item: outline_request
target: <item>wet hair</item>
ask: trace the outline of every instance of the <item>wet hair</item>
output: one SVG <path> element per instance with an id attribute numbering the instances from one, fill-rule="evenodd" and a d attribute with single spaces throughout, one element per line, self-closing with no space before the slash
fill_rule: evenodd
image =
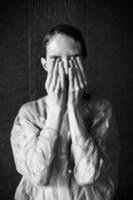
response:
<path id="1" fill-rule="evenodd" d="M 46 57 L 46 48 L 48 43 L 53 36 L 57 34 L 62 34 L 70 37 L 76 41 L 78 41 L 81 45 L 82 52 L 83 58 L 86 58 L 87 56 L 87 50 L 86 48 L 84 39 L 82 34 L 80 30 L 70 25 L 65 25 L 61 24 L 61 25 L 54 26 L 46 35 L 43 40 L 41 53 L 41 57 L 47 58 Z"/>

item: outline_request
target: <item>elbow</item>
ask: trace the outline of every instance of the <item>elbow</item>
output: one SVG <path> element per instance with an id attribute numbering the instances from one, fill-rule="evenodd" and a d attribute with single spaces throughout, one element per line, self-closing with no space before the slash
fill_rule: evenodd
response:
<path id="1" fill-rule="evenodd" d="M 32 155 L 28 157 L 31 159 L 27 159 L 27 168 L 33 183 L 34 184 L 37 186 L 44 186 L 48 185 L 50 176 L 51 167 L 51 163 L 47 163 L 49 162 L 47 161 L 43 158 L 41 154 L 37 153 L 32 154 Z M 32 156 L 32 160 L 31 158 Z"/>
<path id="2" fill-rule="evenodd" d="M 75 167 L 74 175 L 75 173 L 75 178 L 78 184 L 78 185 L 82 186 L 84 185 L 93 184 L 95 180 L 95 170 L 96 170 L 94 166 L 91 164 L 88 166 L 84 167 L 80 168 L 80 166 L 77 170 Z"/>
<path id="3" fill-rule="evenodd" d="M 32 177 L 33 183 L 33 184 L 40 187 L 47 186 L 49 182 L 48 179 L 45 179 L 41 177 L 37 178 L 39 177 L 34 177 L 33 179 Z"/>
<path id="4" fill-rule="evenodd" d="M 32 184 L 36 186 L 47 186 L 49 183 L 49 173 L 47 169 L 40 171 L 32 171 L 26 170 L 28 169 L 24 167 L 26 166 L 22 166 L 21 164 L 21 166 L 17 164 L 16 167 L 16 169 L 18 172 L 19 173 L 23 176 L 27 177 L 28 180 L 31 181 Z"/>
<path id="5" fill-rule="evenodd" d="M 31 175 L 33 184 L 37 186 L 47 186 L 49 183 L 49 177 L 48 173 L 40 173 L 42 174 L 38 173 L 37 174 L 33 174 Z"/>
<path id="6" fill-rule="evenodd" d="M 20 167 L 16 167 L 16 170 L 23 176 L 27 177 L 28 180 L 31 181 L 32 184 L 36 186 L 47 186 L 49 183 L 49 172 L 48 174 L 47 170 L 39 172 L 31 172 L 29 173 L 24 167 L 24 171 L 22 168 L 22 165 L 20 169 Z"/>
<path id="7" fill-rule="evenodd" d="M 94 177 L 84 177 L 86 176 L 81 177 L 76 175 L 75 176 L 76 181 L 79 186 L 89 185 L 94 183 Z"/>

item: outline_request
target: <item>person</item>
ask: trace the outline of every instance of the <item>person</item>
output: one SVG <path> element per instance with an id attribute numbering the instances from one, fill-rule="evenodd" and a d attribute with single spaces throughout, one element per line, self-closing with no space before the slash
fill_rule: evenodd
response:
<path id="1" fill-rule="evenodd" d="M 22 105 L 15 119 L 11 134 L 11 142 L 16 168 L 22 176 L 21 180 L 15 194 L 15 200 L 89 200 L 109 200 L 113 198 L 117 187 L 119 148 L 118 132 L 116 126 L 114 115 L 110 101 L 104 98 L 99 98 L 86 92 L 87 81 L 86 74 L 85 60 L 87 52 L 83 36 L 79 29 L 69 25 L 57 25 L 50 30 L 43 40 L 43 45 L 41 59 L 42 66 L 47 72 L 47 77 L 45 87 L 48 94 L 34 101 L 28 102 Z"/>

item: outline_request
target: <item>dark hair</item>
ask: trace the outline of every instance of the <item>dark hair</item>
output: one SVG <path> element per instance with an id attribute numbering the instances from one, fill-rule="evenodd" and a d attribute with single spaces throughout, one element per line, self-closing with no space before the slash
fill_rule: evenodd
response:
<path id="1" fill-rule="evenodd" d="M 43 40 L 42 48 L 41 53 L 41 57 L 47 58 L 46 57 L 46 48 L 47 44 L 53 36 L 59 33 L 59 34 L 63 34 L 69 36 L 75 40 L 76 41 L 80 42 L 82 50 L 83 57 L 86 58 L 87 54 L 87 50 L 86 48 L 84 39 L 82 34 L 80 30 L 70 25 L 64 25 L 60 24 L 62 25 L 58 25 L 52 28 L 46 35 Z"/>

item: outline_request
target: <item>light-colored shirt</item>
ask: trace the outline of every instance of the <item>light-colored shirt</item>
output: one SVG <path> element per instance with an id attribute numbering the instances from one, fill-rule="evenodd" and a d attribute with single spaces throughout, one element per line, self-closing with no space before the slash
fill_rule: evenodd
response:
<path id="1" fill-rule="evenodd" d="M 60 132 L 58 137 L 54 134 L 55 130 L 45 124 L 49 107 L 47 100 L 47 97 L 43 97 L 35 101 L 28 102 L 21 107 L 15 119 L 11 134 L 11 142 L 16 168 L 18 172 L 23 176 L 16 190 L 15 196 L 15 200 L 111 200 L 114 196 L 117 185 L 119 149 L 119 143 L 117 130 L 115 123 L 114 116 L 110 102 L 108 100 L 95 98 L 89 96 L 85 96 L 82 103 L 82 110 L 81 108 L 84 123 L 88 134 L 85 144 L 72 144 L 67 111 L 65 112 Z M 77 161 L 76 157 L 80 158 Z"/>

